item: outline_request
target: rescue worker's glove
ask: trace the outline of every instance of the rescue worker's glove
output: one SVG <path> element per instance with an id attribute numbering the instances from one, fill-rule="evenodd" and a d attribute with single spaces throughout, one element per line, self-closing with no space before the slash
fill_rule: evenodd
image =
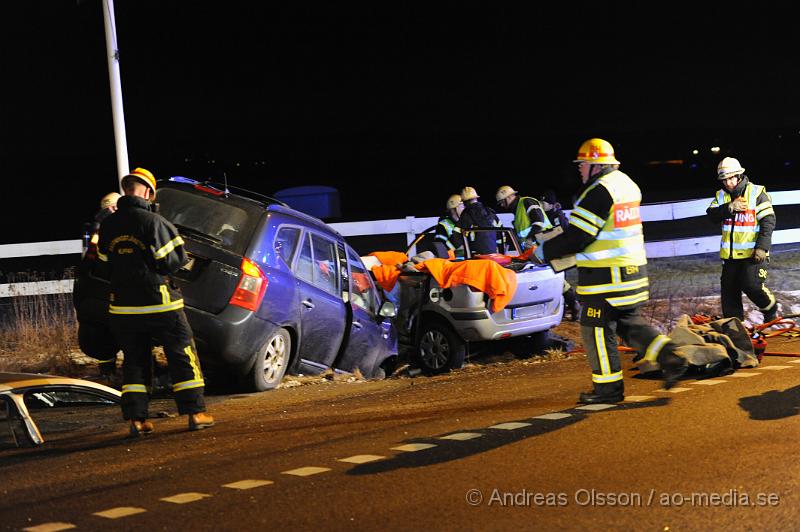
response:
<path id="1" fill-rule="evenodd" d="M 526 238 L 521 244 L 522 250 L 524 251 L 528 249 L 532 248 L 536 245 L 535 241 L 531 238 Z"/>
<path id="2" fill-rule="evenodd" d="M 739 197 L 729 203 L 729 209 L 731 213 L 736 212 L 743 212 L 747 210 L 747 202 L 744 197 Z"/>
<path id="3" fill-rule="evenodd" d="M 753 258 L 754 262 L 759 263 L 761 263 L 765 261 L 767 257 L 767 253 L 766 251 L 762 249 L 756 248 L 754 252 Z"/>

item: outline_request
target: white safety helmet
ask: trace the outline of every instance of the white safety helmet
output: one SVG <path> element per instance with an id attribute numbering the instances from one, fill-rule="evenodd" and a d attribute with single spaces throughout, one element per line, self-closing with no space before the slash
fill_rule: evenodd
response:
<path id="1" fill-rule="evenodd" d="M 718 180 L 724 180 L 737 175 L 743 174 L 745 170 L 737 159 L 732 157 L 725 157 L 719 164 L 717 169 L 718 175 Z"/>
<path id="2" fill-rule="evenodd" d="M 468 186 L 463 188 L 460 195 L 463 201 L 465 201 L 480 198 L 476 191 L 473 187 Z"/>
<path id="3" fill-rule="evenodd" d="M 456 209 L 462 202 L 462 198 L 459 194 L 454 194 L 449 197 L 446 203 L 446 209 Z"/>
<path id="4" fill-rule="evenodd" d="M 513 194 L 517 194 L 518 192 L 508 185 L 504 185 L 499 188 L 496 193 L 496 201 L 499 203 L 507 198 Z"/>
<path id="5" fill-rule="evenodd" d="M 110 207 L 115 207 L 118 201 L 121 196 L 118 192 L 111 192 L 102 197 L 100 203 L 100 209 L 106 209 Z"/>

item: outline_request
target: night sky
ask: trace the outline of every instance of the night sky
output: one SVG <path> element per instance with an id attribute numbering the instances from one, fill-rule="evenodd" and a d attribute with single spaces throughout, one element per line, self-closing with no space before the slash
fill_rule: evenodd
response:
<path id="1" fill-rule="evenodd" d="M 752 179 L 773 189 L 796 188 L 800 158 L 800 117 L 795 14 L 752 3 L 737 11 L 730 7 L 678 8 L 674 4 L 640 3 L 641 7 L 611 3 L 483 3 L 381 2 L 351 4 L 115 0 L 116 22 L 130 166 L 149 168 L 160 178 L 178 175 L 219 180 L 267 194 L 295 185 L 328 185 L 341 190 L 344 220 L 438 215 L 448 195 L 470 184 L 490 203 L 498 186 L 508 183 L 528 195 L 553 187 L 567 205 L 579 182 L 572 161 L 582 140 L 596 135 L 612 142 L 623 167 L 642 187 L 645 201 L 711 196 L 716 187 L 715 166 L 724 154 L 739 157 Z M 5 209 L 1 243 L 72 239 L 80 237 L 82 222 L 92 217 L 100 197 L 116 187 L 116 165 L 101 0 L 18 0 L 0 6 L 3 85 L 0 109 L 0 151 L 6 196 L 26 211 L 21 221 Z M 677 159 L 684 164 L 652 164 Z"/>

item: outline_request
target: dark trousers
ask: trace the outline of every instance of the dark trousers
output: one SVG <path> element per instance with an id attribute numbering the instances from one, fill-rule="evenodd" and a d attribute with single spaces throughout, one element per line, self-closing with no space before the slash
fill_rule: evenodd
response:
<path id="1" fill-rule="evenodd" d="M 745 259 L 733 259 L 723 261 L 721 280 L 721 303 L 723 316 L 727 318 L 736 317 L 743 321 L 744 315 L 742 296 L 743 292 L 762 311 L 770 310 L 776 303 L 776 299 L 765 284 L 768 275 L 766 262 L 756 263 L 750 258 Z"/>
<path id="2" fill-rule="evenodd" d="M 173 391 L 179 414 L 191 414 L 205 411 L 204 393 L 204 381 L 191 330 L 183 310 L 162 313 L 139 315 L 110 315 L 110 326 L 123 351 L 124 357 L 123 368 L 122 411 L 124 419 L 144 419 L 148 418 L 149 386 L 152 380 L 152 361 L 151 346 L 162 345 L 167 358 L 170 376 L 173 384 Z"/>
<path id="3" fill-rule="evenodd" d="M 639 305 L 619 308 L 609 305 L 604 299 L 581 299 L 583 307 L 581 315 L 581 332 L 583 343 L 592 371 L 592 378 L 595 390 L 601 390 L 611 384 L 617 383 L 614 387 L 621 387 L 623 377 L 618 348 L 618 337 L 622 338 L 628 346 L 634 349 L 643 356 L 646 361 L 654 362 L 663 348 L 673 349 L 674 345 L 669 338 L 650 325 L 640 314 Z"/>

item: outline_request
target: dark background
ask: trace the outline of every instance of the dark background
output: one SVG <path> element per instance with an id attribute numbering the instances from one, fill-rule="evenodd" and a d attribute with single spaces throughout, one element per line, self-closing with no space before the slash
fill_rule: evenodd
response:
<path id="1" fill-rule="evenodd" d="M 491 204 L 496 188 L 506 183 L 529 195 L 553 187 L 567 206 L 579 183 L 572 161 L 582 140 L 597 135 L 613 143 L 624 170 L 640 184 L 646 202 L 709 197 L 716 190 L 715 167 L 725 154 L 738 157 L 753 180 L 773 190 L 797 188 L 800 140 L 795 12 L 759 4 L 737 7 L 641 3 L 641 8 L 628 3 L 424 3 L 323 4 L 116 0 L 116 24 L 130 166 L 149 168 L 159 179 L 177 175 L 220 180 L 268 194 L 297 185 L 328 185 L 341 191 L 343 220 L 439 215 L 447 196 L 470 184 Z M 94 214 L 100 197 L 118 186 L 101 0 L 5 1 L 0 8 L 3 85 L 0 112 L 0 146 L 5 204 L 0 244 L 79 238 L 82 224 Z"/>

